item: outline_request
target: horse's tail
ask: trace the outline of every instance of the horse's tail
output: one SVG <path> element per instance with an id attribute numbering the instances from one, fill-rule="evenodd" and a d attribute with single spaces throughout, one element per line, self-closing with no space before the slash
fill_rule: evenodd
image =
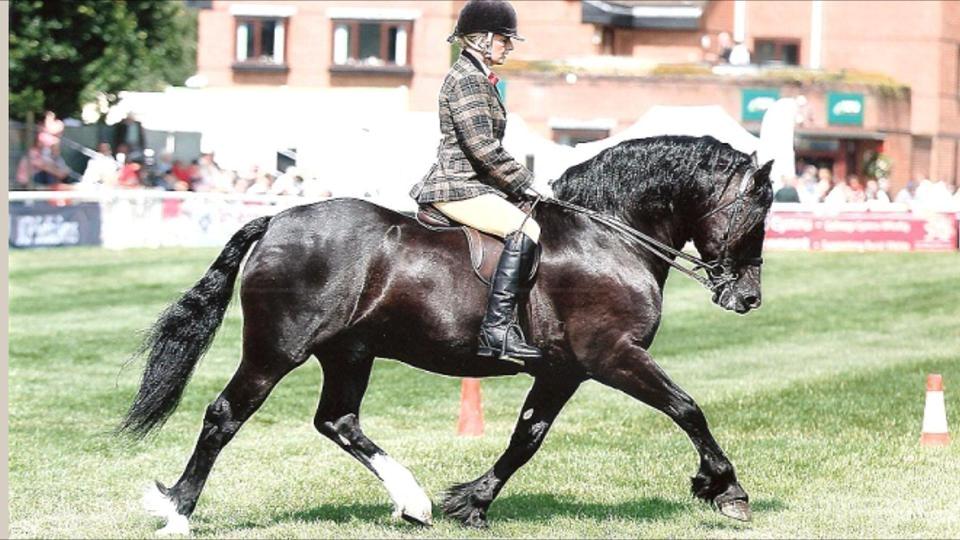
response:
<path id="1" fill-rule="evenodd" d="M 252 244 L 264 235 L 271 217 L 267 216 L 252 220 L 235 233 L 201 279 L 178 300 L 165 309 L 149 331 L 134 358 L 148 354 L 137 396 L 117 429 L 118 433 L 141 438 L 164 424 L 177 407 L 194 368 L 211 344 L 232 296 L 234 285 L 242 260 Z"/>

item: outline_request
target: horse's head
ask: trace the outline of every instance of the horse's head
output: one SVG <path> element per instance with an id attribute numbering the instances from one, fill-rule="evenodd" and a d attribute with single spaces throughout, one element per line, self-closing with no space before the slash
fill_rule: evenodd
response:
<path id="1" fill-rule="evenodd" d="M 765 230 L 764 223 L 773 198 L 770 176 L 772 160 L 759 167 L 754 156 L 748 162 L 736 169 L 732 177 L 723 180 L 724 186 L 695 227 L 694 242 L 702 258 L 710 265 L 708 270 L 714 293 L 713 301 L 723 308 L 743 314 L 761 305 L 761 254 Z"/>

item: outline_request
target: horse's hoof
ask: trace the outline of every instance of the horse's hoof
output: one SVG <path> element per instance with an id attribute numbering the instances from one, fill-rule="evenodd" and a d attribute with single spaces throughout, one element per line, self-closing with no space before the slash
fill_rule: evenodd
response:
<path id="1" fill-rule="evenodd" d="M 752 512 L 748 502 L 746 500 L 732 500 L 721 503 L 718 504 L 718 509 L 721 514 L 733 519 L 744 522 L 750 522 L 752 519 Z"/>
<path id="2" fill-rule="evenodd" d="M 488 528 L 488 524 L 486 518 L 480 511 L 476 510 L 472 512 L 467 518 L 462 521 L 463 526 L 472 528 L 477 529 L 484 529 Z"/>
<path id="3" fill-rule="evenodd" d="M 425 519 L 420 519 L 404 512 L 400 516 L 403 520 L 414 525 L 428 528 L 432 526 L 432 520 L 429 516 Z"/>
<path id="4" fill-rule="evenodd" d="M 160 537 L 183 536 L 190 536 L 190 529 L 188 521 L 185 516 L 175 516 L 167 522 L 166 526 L 156 531 L 156 535 Z"/>
<path id="5" fill-rule="evenodd" d="M 161 537 L 178 536 L 185 536 L 190 534 L 189 518 L 179 513 L 173 500 L 169 497 L 167 488 L 157 481 L 154 485 L 149 487 L 145 490 L 142 501 L 145 508 L 149 514 L 165 519 L 165 526 L 157 531 L 156 535 Z"/>

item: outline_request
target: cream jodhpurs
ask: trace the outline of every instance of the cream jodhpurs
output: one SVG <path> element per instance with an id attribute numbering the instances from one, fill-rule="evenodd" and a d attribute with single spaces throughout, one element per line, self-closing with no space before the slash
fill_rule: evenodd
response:
<path id="1" fill-rule="evenodd" d="M 431 203 L 443 214 L 460 223 L 501 238 L 522 228 L 523 233 L 536 243 L 539 241 L 540 227 L 532 218 L 528 218 L 524 212 L 506 200 L 494 194 L 484 194 L 469 199 L 457 201 L 437 202 Z"/>

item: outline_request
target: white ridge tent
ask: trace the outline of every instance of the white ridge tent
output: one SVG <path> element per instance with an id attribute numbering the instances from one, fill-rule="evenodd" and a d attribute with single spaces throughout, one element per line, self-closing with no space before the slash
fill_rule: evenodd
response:
<path id="1" fill-rule="evenodd" d="M 734 119 L 720 106 L 657 106 L 652 107 L 632 125 L 613 136 L 600 140 L 577 145 L 576 149 L 579 156 L 585 156 L 581 161 L 597 154 L 602 150 L 626 140 L 663 135 L 711 136 L 730 145 L 739 151 L 749 154 L 759 149 L 759 138 L 753 135 Z"/>

